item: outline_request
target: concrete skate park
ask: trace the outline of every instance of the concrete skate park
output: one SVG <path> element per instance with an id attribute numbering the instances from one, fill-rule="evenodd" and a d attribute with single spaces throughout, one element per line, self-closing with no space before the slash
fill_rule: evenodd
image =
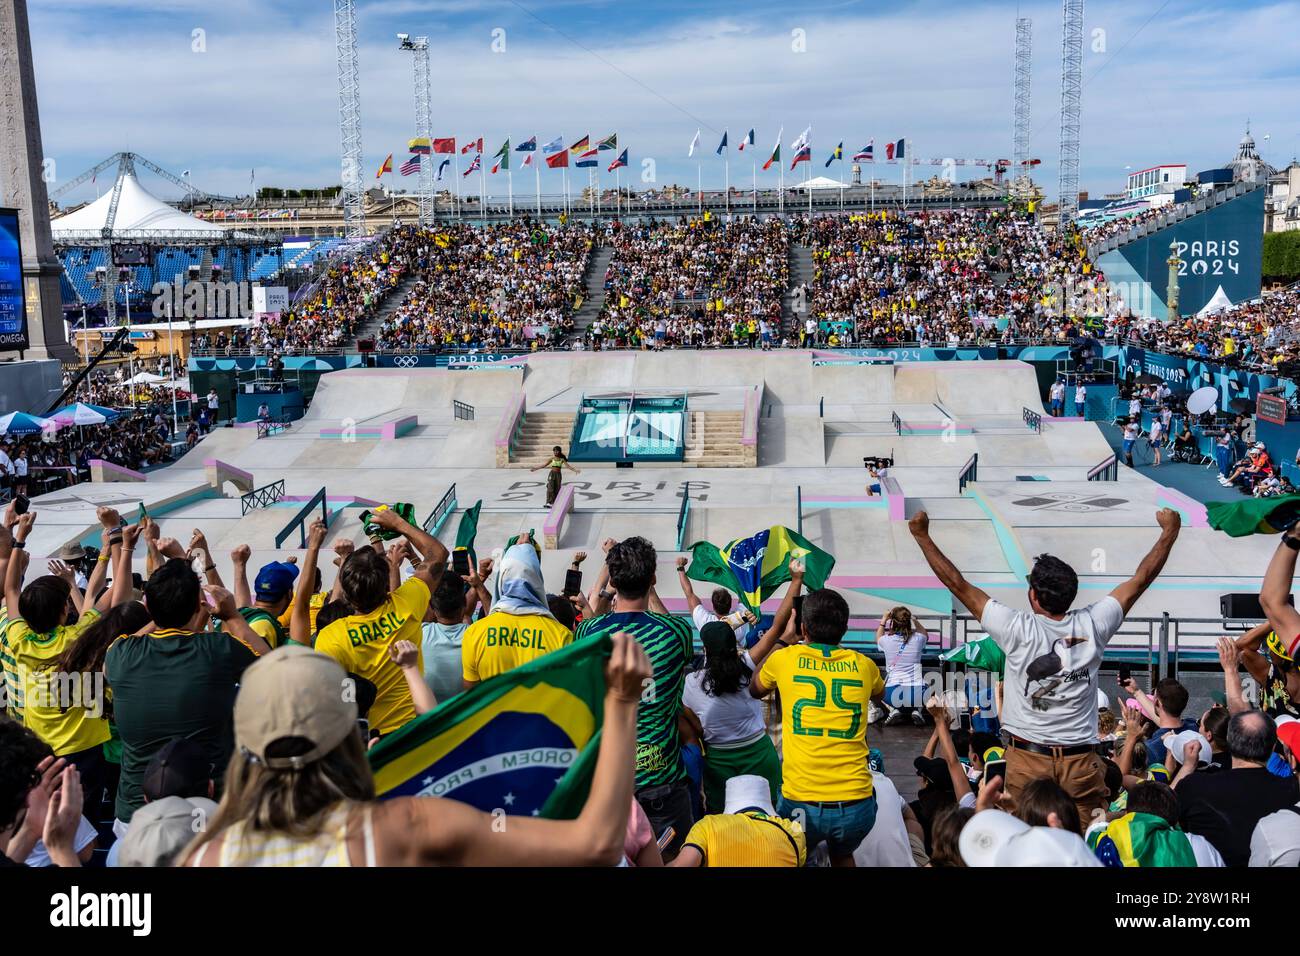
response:
<path id="1" fill-rule="evenodd" d="M 639 534 L 655 542 L 660 554 L 659 592 L 670 610 L 686 609 L 673 566 L 679 551 L 702 539 L 721 545 L 777 523 L 793 528 L 837 558 L 830 585 L 846 593 L 853 613 L 851 642 L 870 644 L 878 614 L 901 602 L 913 607 L 944 646 L 979 633 L 930 572 L 907 529 L 907 518 L 925 509 L 936 541 L 971 580 L 1005 603 L 1027 607 L 1025 577 L 1035 555 L 1048 551 L 1068 561 L 1081 576 L 1080 602 L 1097 599 L 1130 574 L 1158 536 L 1155 513 L 1162 506 L 1181 512 L 1185 527 L 1162 577 L 1137 605 L 1119 643 L 1137 657 L 1157 653 L 1164 612 L 1177 619 L 1165 629 L 1167 646 L 1203 657 L 1218 632 L 1220 594 L 1257 591 L 1272 548 L 1260 540 L 1230 538 L 1206 526 L 1204 505 L 1113 462 L 1113 452 L 1096 423 L 1046 416 L 1033 366 L 1017 361 L 888 362 L 809 351 L 672 352 L 543 353 L 464 369 L 354 369 L 324 374 L 304 418 L 268 435 L 251 425 L 217 429 L 177 463 L 145 476 L 107 465 L 95 469 L 96 480 L 35 499 L 34 555 L 51 555 L 67 542 L 99 543 L 93 508 L 110 503 L 131 520 L 142 502 L 168 535 L 185 542 L 202 527 L 228 581 L 230 548 L 247 542 L 255 565 L 301 552 L 303 522 L 327 516 L 330 537 L 364 541 L 359 513 L 375 503 L 412 502 L 420 519 L 451 543 L 462 511 L 482 499 L 476 547 L 481 556 L 530 528 L 543 546 L 543 571 L 556 589 L 574 552 L 588 551 L 587 582 L 595 574 L 601 540 Z M 558 444 L 569 450 L 577 416 L 597 400 L 632 400 L 680 400 L 679 461 L 578 461 L 553 508 L 545 508 L 545 472 L 529 473 Z M 880 494 L 869 494 L 863 456 L 893 458 Z M 326 560 L 326 584 L 336 572 Z"/>

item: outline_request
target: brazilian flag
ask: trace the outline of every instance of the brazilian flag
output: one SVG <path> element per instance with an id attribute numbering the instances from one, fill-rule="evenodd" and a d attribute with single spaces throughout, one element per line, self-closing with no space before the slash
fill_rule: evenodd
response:
<path id="1" fill-rule="evenodd" d="M 1300 515 L 1300 493 L 1263 498 L 1250 498 L 1232 502 L 1210 502 L 1206 503 L 1207 519 L 1210 527 L 1220 530 L 1233 537 L 1240 537 L 1252 534 L 1278 534 L 1295 522 Z"/>
<path id="2" fill-rule="evenodd" d="M 606 686 L 604 668 L 612 647 L 609 637 L 577 642 L 517 667 L 447 701 L 381 740 L 368 754 L 380 799 L 404 796 L 434 796 L 455 799 L 489 813 L 500 808 L 510 815 L 571 819 L 579 814 L 588 794 L 598 752 Z"/>
<path id="3" fill-rule="evenodd" d="M 471 567 L 475 567 L 478 560 L 474 545 L 477 531 L 478 521 L 482 503 L 481 498 L 470 508 L 464 511 L 458 525 L 454 550 L 464 549 L 468 551 Z"/>
<path id="4" fill-rule="evenodd" d="M 400 533 L 384 529 L 373 523 L 371 519 L 372 511 L 368 509 L 361 512 L 360 517 L 366 535 L 371 538 L 378 537 L 382 540 L 388 541 L 401 536 Z M 390 508 L 401 518 L 411 524 L 416 525 L 414 506 L 410 503 L 396 502 Z M 374 511 L 386 510 L 391 506 L 385 505 L 379 505 Z"/>
<path id="5" fill-rule="evenodd" d="M 763 601 L 782 584 L 790 580 L 789 563 L 791 559 L 801 559 L 805 565 L 804 582 L 811 591 L 824 588 L 835 563 L 834 557 L 809 543 L 805 538 L 783 526 L 774 526 L 747 538 L 734 540 L 721 548 L 707 542 L 698 542 L 690 546 L 691 561 L 687 576 L 694 580 L 716 584 L 738 593 L 743 604 L 757 613 Z"/>
<path id="6" fill-rule="evenodd" d="M 1188 837 L 1183 831 L 1173 828 L 1163 817 L 1141 812 L 1132 812 L 1110 822 L 1104 830 L 1094 830 L 1088 838 L 1089 844 L 1104 865 L 1110 867 L 1194 867 L 1198 865 Z"/>
<path id="7" fill-rule="evenodd" d="M 1005 670 L 1005 654 L 990 636 L 968 641 L 940 654 L 940 660 L 962 665 L 969 669 L 984 670 L 1002 676 Z"/>

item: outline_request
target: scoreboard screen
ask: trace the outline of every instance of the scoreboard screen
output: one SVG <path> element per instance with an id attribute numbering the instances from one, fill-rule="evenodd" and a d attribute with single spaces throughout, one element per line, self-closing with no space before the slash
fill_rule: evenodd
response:
<path id="1" fill-rule="evenodd" d="M 17 211 L 12 209 L 0 209 L 0 351 L 26 350 L 29 344 L 18 216 Z"/>

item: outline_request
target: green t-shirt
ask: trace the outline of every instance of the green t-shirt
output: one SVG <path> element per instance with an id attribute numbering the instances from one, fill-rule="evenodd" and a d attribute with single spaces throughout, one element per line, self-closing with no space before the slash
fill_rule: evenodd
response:
<path id="1" fill-rule="evenodd" d="M 244 670 L 257 659 L 252 650 L 232 636 L 221 633 L 195 633 L 174 629 L 160 629 L 149 635 L 119 638 L 107 651 L 104 672 L 112 692 L 114 721 L 121 740 L 121 772 L 116 805 L 116 818 L 128 823 L 134 811 L 143 805 L 142 779 L 152 757 L 171 739 L 181 737 L 196 740 L 207 752 L 218 791 L 233 749 L 233 708 L 238 683 Z"/>
<path id="2" fill-rule="evenodd" d="M 641 789 L 675 782 L 687 776 L 682 759 L 677 717 L 681 706 L 686 670 L 692 655 L 692 626 L 684 619 L 668 615 L 637 611 L 606 614 L 583 621 L 575 634 L 578 641 L 625 630 L 639 641 L 649 657 L 652 666 L 654 694 L 644 697 L 639 707 L 637 721 L 636 788 Z"/>

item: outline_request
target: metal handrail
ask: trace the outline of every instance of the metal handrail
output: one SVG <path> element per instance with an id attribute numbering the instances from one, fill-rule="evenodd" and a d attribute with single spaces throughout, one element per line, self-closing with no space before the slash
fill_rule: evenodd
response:
<path id="1" fill-rule="evenodd" d="M 690 480 L 683 483 L 682 503 L 680 507 L 677 522 L 677 543 L 676 550 L 680 552 L 683 548 L 685 535 L 690 507 Z"/>
<path id="2" fill-rule="evenodd" d="M 891 420 L 897 435 L 901 436 L 902 425 L 902 421 L 896 410 L 891 413 Z"/>
<path id="3" fill-rule="evenodd" d="M 255 489 L 241 496 L 241 515 L 245 515 L 251 510 L 262 507 L 266 507 L 280 500 L 285 492 L 285 481 L 281 479 Z"/>
<path id="4" fill-rule="evenodd" d="M 300 547 L 306 548 L 306 520 L 314 511 L 318 503 L 321 509 L 321 519 L 328 525 L 331 518 L 326 497 L 326 488 L 322 487 L 312 498 L 295 516 L 275 538 L 275 547 L 279 549 L 296 528 L 300 533 Z"/>
<path id="5" fill-rule="evenodd" d="M 1036 433 L 1041 433 L 1042 429 L 1042 416 L 1027 407 L 1022 407 L 1022 417 L 1027 426 Z"/>
<path id="6" fill-rule="evenodd" d="M 458 420 L 475 420 L 475 407 L 459 400 L 453 400 L 453 408 L 454 418 Z"/>
<path id="7" fill-rule="evenodd" d="M 286 414 L 282 414 L 280 418 L 266 421 L 258 420 L 256 424 L 257 432 L 257 437 L 259 440 L 282 431 L 290 427 L 292 419 Z"/>
<path id="8" fill-rule="evenodd" d="M 1087 472 L 1086 481 L 1117 481 L 1119 468 L 1117 456 L 1114 453 Z"/>
<path id="9" fill-rule="evenodd" d="M 456 485 L 453 483 L 434 508 L 422 525 L 423 530 L 432 535 L 436 536 L 445 520 L 455 509 L 457 505 Z"/>
<path id="10" fill-rule="evenodd" d="M 959 489 L 959 494 L 963 493 L 968 482 L 977 481 L 978 453 L 973 453 L 963 467 L 958 477 Z"/>

